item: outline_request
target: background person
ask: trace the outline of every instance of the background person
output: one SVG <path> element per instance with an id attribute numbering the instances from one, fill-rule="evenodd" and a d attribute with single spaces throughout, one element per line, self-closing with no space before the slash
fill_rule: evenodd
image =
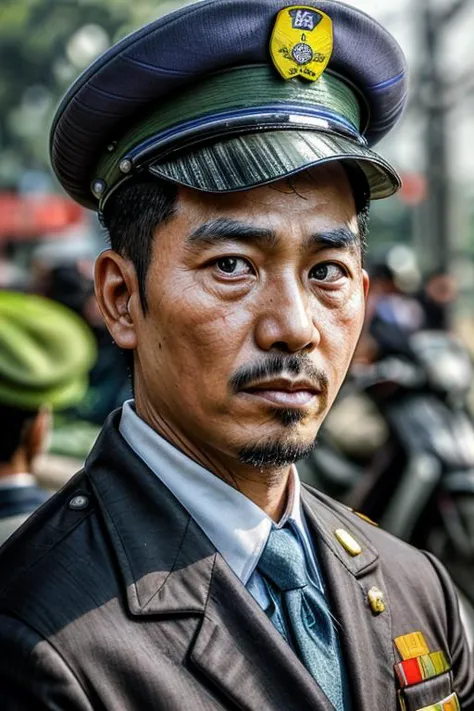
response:
<path id="1" fill-rule="evenodd" d="M 52 301 L 39 297 L 14 292 L 0 291 L 0 544 L 10 536 L 49 495 L 37 483 L 32 473 L 35 458 L 46 449 L 51 427 L 51 408 L 59 409 L 71 406 L 81 399 L 87 387 L 87 373 L 95 358 L 93 338 L 86 325 L 73 313 Z"/>
<path id="2" fill-rule="evenodd" d="M 115 345 L 106 327 L 94 293 L 93 264 L 89 270 L 77 264 L 57 266 L 49 273 L 49 283 L 45 295 L 75 311 L 87 324 L 95 338 L 97 347 L 97 356 L 90 372 L 87 395 L 69 415 L 73 422 L 75 418 L 101 426 L 109 414 L 131 396 L 130 379 L 124 354 Z"/>
<path id="3" fill-rule="evenodd" d="M 426 329 L 447 331 L 451 329 L 452 311 L 453 307 L 459 295 L 459 288 L 453 276 L 445 271 L 435 271 L 425 278 L 419 294 L 419 300 L 424 310 Z"/>

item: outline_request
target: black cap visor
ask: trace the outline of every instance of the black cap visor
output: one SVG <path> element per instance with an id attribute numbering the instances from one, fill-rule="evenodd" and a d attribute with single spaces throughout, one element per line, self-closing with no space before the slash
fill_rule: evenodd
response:
<path id="1" fill-rule="evenodd" d="M 194 148 L 148 165 L 149 172 L 157 177 L 204 192 L 219 193 L 242 191 L 274 182 L 315 166 L 338 161 L 355 161 L 366 175 L 371 199 L 381 199 L 393 195 L 401 186 L 400 177 L 390 164 L 366 146 L 343 136 L 332 133 L 309 131 L 280 130 L 241 135 Z"/>

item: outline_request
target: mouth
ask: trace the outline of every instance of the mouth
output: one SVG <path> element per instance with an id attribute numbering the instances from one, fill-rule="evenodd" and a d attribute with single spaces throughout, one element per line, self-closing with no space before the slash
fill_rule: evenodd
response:
<path id="1" fill-rule="evenodd" d="M 314 384 L 304 380 L 293 380 L 279 379 L 277 380 L 265 381 L 244 389 L 241 392 L 246 395 L 259 398 L 280 407 L 295 409 L 308 407 L 317 399 L 321 392 Z"/>

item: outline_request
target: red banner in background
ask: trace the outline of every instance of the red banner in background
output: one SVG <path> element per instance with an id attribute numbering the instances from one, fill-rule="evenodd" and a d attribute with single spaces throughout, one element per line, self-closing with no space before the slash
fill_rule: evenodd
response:
<path id="1" fill-rule="evenodd" d="M 22 196 L 11 193 L 0 193 L 0 241 L 7 240 L 25 240 L 37 238 L 47 233 L 49 239 L 56 231 L 60 232 L 70 226 L 82 222 L 84 215 L 84 209 L 68 198 L 58 195 L 46 195 Z"/>

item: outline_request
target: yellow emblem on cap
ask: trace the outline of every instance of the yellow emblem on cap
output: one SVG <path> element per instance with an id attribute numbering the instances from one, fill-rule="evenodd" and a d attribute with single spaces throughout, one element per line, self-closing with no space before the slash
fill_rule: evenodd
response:
<path id="1" fill-rule="evenodd" d="M 294 77 L 301 76 L 310 81 L 317 81 L 328 65 L 333 51 L 333 28 L 331 18 L 320 10 L 311 7 L 294 5 L 286 8 L 278 13 L 271 39 L 270 48 L 272 59 L 277 69 L 284 79 L 290 79 Z"/>

